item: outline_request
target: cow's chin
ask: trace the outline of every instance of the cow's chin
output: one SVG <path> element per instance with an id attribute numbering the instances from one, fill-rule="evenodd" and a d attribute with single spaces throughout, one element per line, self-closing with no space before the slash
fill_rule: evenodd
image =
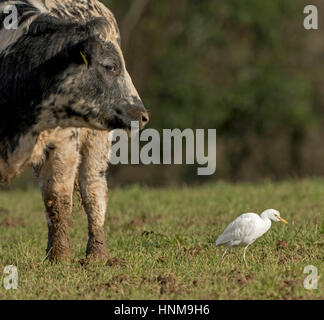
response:
<path id="1" fill-rule="evenodd" d="M 123 130 L 128 133 L 129 136 L 132 133 L 137 133 L 145 127 L 141 125 L 139 126 L 141 127 L 136 126 L 132 126 L 132 122 L 136 122 L 139 123 L 139 119 L 131 119 L 115 115 L 111 118 L 103 120 L 103 130 L 110 130 L 108 131 L 120 129 L 118 130 Z"/>
<path id="2" fill-rule="evenodd" d="M 106 128 L 109 130 L 113 130 L 120 129 L 129 132 L 131 131 L 131 120 L 125 119 L 116 115 L 106 121 L 105 120 L 106 126 Z"/>

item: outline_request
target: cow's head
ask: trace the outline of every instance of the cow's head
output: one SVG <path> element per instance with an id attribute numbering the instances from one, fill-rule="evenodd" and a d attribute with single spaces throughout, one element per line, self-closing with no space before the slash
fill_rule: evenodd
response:
<path id="1" fill-rule="evenodd" d="M 79 112 L 86 115 L 86 120 L 90 126 L 113 129 L 129 129 L 132 121 L 138 121 L 141 128 L 147 124 L 149 117 L 127 70 L 118 39 L 109 34 L 110 27 L 104 19 L 96 19 L 87 25 L 87 31 L 89 35 L 86 40 L 81 42 L 74 46 L 71 53 L 72 63 L 63 73 L 63 80 L 58 88 L 57 94 L 62 91 L 71 96 L 73 103 L 69 104 L 70 111 L 71 116 Z"/>
<path id="2" fill-rule="evenodd" d="M 30 92 L 41 91 L 40 112 L 40 121 L 44 130 L 51 126 L 61 126 L 88 127 L 94 129 L 130 129 L 132 121 L 138 121 L 141 129 L 145 126 L 149 120 L 148 114 L 138 94 L 126 69 L 124 58 L 120 46 L 119 38 L 110 35 L 111 23 L 104 18 L 97 18 L 84 25 L 73 23 L 63 22 L 59 19 L 45 15 L 39 17 L 29 26 L 29 30 L 25 37 L 24 48 L 28 53 L 26 57 L 19 56 L 19 64 L 24 65 L 23 61 L 27 59 L 26 64 L 30 79 Z"/>

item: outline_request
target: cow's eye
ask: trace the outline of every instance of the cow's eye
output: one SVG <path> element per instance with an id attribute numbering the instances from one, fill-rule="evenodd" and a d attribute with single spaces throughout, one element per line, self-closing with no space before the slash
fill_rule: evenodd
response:
<path id="1" fill-rule="evenodd" d="M 107 68 L 105 69 L 111 72 L 116 73 L 117 72 L 117 68 L 116 65 L 108 65 L 104 68 Z"/>

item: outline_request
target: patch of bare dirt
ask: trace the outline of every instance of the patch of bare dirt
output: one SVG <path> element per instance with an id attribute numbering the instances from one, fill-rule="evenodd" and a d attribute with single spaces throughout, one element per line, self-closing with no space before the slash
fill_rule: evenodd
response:
<path id="1" fill-rule="evenodd" d="M 127 291 L 127 287 L 132 286 L 138 286 L 140 281 L 136 278 L 133 277 L 133 278 L 128 275 L 123 274 L 119 274 L 121 275 L 114 276 L 111 280 L 104 284 L 104 288 L 108 288 L 120 294 L 125 294 L 125 288 Z"/>
<path id="2" fill-rule="evenodd" d="M 288 250 L 289 246 L 287 242 L 283 240 L 278 239 L 280 240 L 277 241 L 276 248 L 278 250 Z"/>
<path id="3" fill-rule="evenodd" d="M 288 246 L 290 245 L 281 244 L 280 242 L 279 246 L 282 246 L 282 250 L 278 249 L 278 245 L 277 243 L 277 248 L 280 252 L 279 253 L 279 261 L 280 263 L 284 263 L 288 261 L 298 261 L 303 258 L 301 257 L 308 256 L 309 254 L 309 250 L 305 248 L 304 248 L 302 243 L 298 243 L 293 245 Z"/>
<path id="4" fill-rule="evenodd" d="M 89 259 L 85 258 L 83 258 L 79 260 L 80 265 L 84 267 L 87 267 L 88 266 L 90 262 Z"/>
<path id="5" fill-rule="evenodd" d="M 284 280 L 282 283 L 281 288 L 283 288 L 290 287 L 288 288 L 294 287 L 302 283 L 300 282 L 302 281 L 296 280 Z"/>
<path id="6" fill-rule="evenodd" d="M 246 274 L 239 270 L 237 270 L 235 269 L 230 272 L 231 276 L 231 277 L 238 285 L 242 285 L 243 286 L 247 284 L 256 277 L 255 276 L 254 274 Z"/>
<path id="7" fill-rule="evenodd" d="M 125 259 L 121 258 L 113 257 L 112 258 L 108 258 L 107 261 L 106 265 L 111 267 L 114 266 L 121 266 L 121 267 L 126 265 L 126 263 Z"/>
<path id="8" fill-rule="evenodd" d="M 292 260 L 292 258 L 291 254 L 290 254 L 286 252 L 280 252 L 279 259 L 279 263 L 285 264 L 287 262 Z"/>
<path id="9" fill-rule="evenodd" d="M 105 283 L 101 283 L 93 285 L 92 288 L 95 291 L 100 291 L 109 289 L 119 294 L 125 294 L 125 290 L 127 290 L 127 286 L 137 286 L 139 285 L 139 281 L 137 278 L 133 278 L 128 275 L 122 274 L 113 277 L 112 279 Z"/>
<path id="10" fill-rule="evenodd" d="M 143 284 L 148 285 L 152 288 L 156 288 L 159 292 L 161 296 L 163 295 L 182 294 L 189 291 L 185 288 L 183 284 L 179 283 L 179 281 L 174 274 L 160 274 L 159 276 L 155 277 L 142 277 L 140 283 Z M 198 286 L 198 280 L 194 279 L 192 283 L 193 288 Z M 157 289 L 156 287 L 157 284 Z"/>
<path id="11" fill-rule="evenodd" d="M 302 282 L 301 280 L 297 280 L 291 279 L 289 280 L 285 280 L 280 283 L 277 287 L 278 292 L 281 294 L 283 299 L 286 300 L 295 299 L 296 291 L 298 288 L 303 286 Z"/>
<path id="12" fill-rule="evenodd" d="M 178 255 L 195 256 L 196 256 L 200 255 L 203 251 L 202 247 L 199 245 L 195 245 L 197 246 L 190 247 L 188 248 L 184 246 L 182 247 L 181 248 L 178 254 Z"/>
<path id="13" fill-rule="evenodd" d="M 175 276 L 170 274 L 171 275 L 159 275 L 156 279 L 160 286 L 160 293 L 161 295 L 168 294 L 173 294 L 178 292 L 181 288 L 181 286 L 178 282 Z"/>
<path id="14" fill-rule="evenodd" d="M 130 276 L 129 275 L 119 274 L 121 275 L 114 276 L 110 281 L 105 284 L 108 287 L 114 287 L 116 285 L 121 284 L 128 285 L 132 284 L 132 280 Z"/>
<path id="15" fill-rule="evenodd" d="M 26 224 L 25 220 L 23 218 L 19 218 L 9 217 L 8 218 L 2 219 L 0 223 L 0 226 L 3 227 L 10 228 L 14 228 L 22 226 L 25 226 Z"/>
<path id="16" fill-rule="evenodd" d="M 304 247 L 304 243 L 300 242 L 298 243 L 293 247 L 293 251 L 298 253 L 300 255 L 308 255 L 309 253 L 309 249 L 308 249 Z"/>

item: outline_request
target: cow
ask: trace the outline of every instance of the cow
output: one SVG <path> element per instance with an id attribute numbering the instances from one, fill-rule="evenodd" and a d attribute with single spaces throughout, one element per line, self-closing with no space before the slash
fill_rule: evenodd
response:
<path id="1" fill-rule="evenodd" d="M 68 218 L 72 209 L 72 197 L 74 189 L 78 190 L 85 210 L 88 216 L 89 234 L 87 249 L 87 259 L 107 259 L 107 251 L 103 227 L 107 205 L 107 189 L 106 176 L 110 143 L 108 137 L 110 131 L 114 129 L 130 130 L 132 121 L 138 121 L 141 129 L 149 122 L 149 116 L 127 71 L 121 49 L 120 34 L 117 23 L 112 13 L 98 0 L 0 0 L 0 182 L 8 182 L 25 169 L 28 165 L 32 165 L 42 191 L 48 225 L 48 234 L 47 257 L 53 261 L 71 259 L 68 230 Z M 6 17 L 4 8 L 9 5 L 15 6 L 18 13 L 18 29 L 6 29 L 4 22 Z"/>

